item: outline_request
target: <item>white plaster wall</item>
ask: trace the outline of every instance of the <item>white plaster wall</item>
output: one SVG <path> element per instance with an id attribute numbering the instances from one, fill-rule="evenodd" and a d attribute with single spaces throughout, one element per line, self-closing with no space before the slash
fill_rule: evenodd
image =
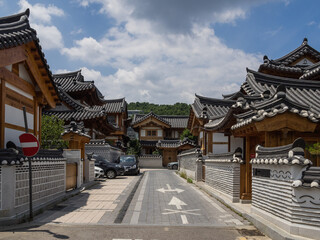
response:
<path id="1" fill-rule="evenodd" d="M 4 145 L 9 141 L 11 141 L 16 144 L 16 145 L 20 147 L 19 136 L 23 133 L 25 132 L 16 130 L 13 129 L 5 128 L 5 134 L 4 141 Z"/>
<path id="2" fill-rule="evenodd" d="M 9 65 L 4 67 L 10 71 L 12 71 L 12 65 Z"/>
<path id="3" fill-rule="evenodd" d="M 28 98 L 31 100 L 33 100 L 33 96 L 30 94 L 23 91 L 7 82 L 5 84 L 7 88 L 8 88 Z"/>
<path id="4" fill-rule="evenodd" d="M 226 153 L 228 152 L 228 144 L 212 144 L 213 154 L 217 154 Z"/>
<path id="5" fill-rule="evenodd" d="M 19 77 L 25 80 L 33 85 L 33 83 L 29 75 L 29 74 L 26 69 L 24 65 L 23 64 L 19 64 Z"/>
<path id="6" fill-rule="evenodd" d="M 158 137 L 162 137 L 162 130 L 157 130 L 157 133 Z"/>
<path id="7" fill-rule="evenodd" d="M 236 138 L 233 136 L 231 136 L 230 141 L 230 152 L 234 152 L 238 147 L 241 147 L 243 150 L 243 138 Z"/>
<path id="8" fill-rule="evenodd" d="M 5 107 L 5 122 L 11 124 L 22 127 L 25 127 L 24 120 L 23 112 L 21 108 L 21 110 L 6 104 Z M 33 130 L 34 126 L 34 118 L 33 114 L 31 114 L 27 112 L 27 114 L 26 112 L 28 125 L 29 130 Z"/>
<path id="9" fill-rule="evenodd" d="M 213 136 L 212 141 L 215 142 L 228 142 L 228 136 L 224 136 L 224 134 L 222 133 L 213 133 Z"/>
<path id="10" fill-rule="evenodd" d="M 146 136 L 146 131 L 145 130 L 141 130 L 141 135 L 142 137 Z"/>

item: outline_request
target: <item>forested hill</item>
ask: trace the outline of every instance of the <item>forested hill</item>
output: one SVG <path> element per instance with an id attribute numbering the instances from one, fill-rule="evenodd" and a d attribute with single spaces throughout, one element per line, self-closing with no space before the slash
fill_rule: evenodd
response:
<path id="1" fill-rule="evenodd" d="M 142 110 L 142 113 L 146 114 L 152 111 L 153 112 L 158 115 L 189 115 L 190 107 L 190 105 L 185 103 L 176 103 L 173 105 L 160 104 L 156 104 L 145 102 L 132 102 L 128 104 L 128 110 Z"/>

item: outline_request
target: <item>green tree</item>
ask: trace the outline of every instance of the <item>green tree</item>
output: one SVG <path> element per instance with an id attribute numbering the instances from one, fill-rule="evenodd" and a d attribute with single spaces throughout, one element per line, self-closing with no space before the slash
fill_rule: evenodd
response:
<path id="1" fill-rule="evenodd" d="M 320 142 L 316 142 L 318 143 L 315 143 L 306 147 L 306 149 L 311 153 L 309 154 L 316 155 L 320 155 Z"/>
<path id="2" fill-rule="evenodd" d="M 128 104 L 128 110 L 142 110 L 142 114 L 146 114 L 152 111 L 156 114 L 161 115 L 189 115 L 190 109 L 190 105 L 189 105 L 185 103 L 175 103 L 174 105 L 162 104 L 160 104 L 162 105 L 145 102 L 132 102 Z"/>
<path id="3" fill-rule="evenodd" d="M 66 148 L 68 145 L 66 141 L 62 140 L 62 139 L 61 135 L 64 130 L 63 125 L 64 127 L 64 121 L 55 116 L 50 116 L 44 115 L 42 116 L 41 127 L 41 148 L 47 149 L 54 148 L 60 149 L 61 148 Z"/>
<path id="4" fill-rule="evenodd" d="M 127 150 L 127 154 L 132 155 L 140 156 L 141 154 L 141 145 L 139 141 L 140 140 L 134 139 L 136 140 L 130 140 L 129 143 L 129 148 Z"/>
<path id="5" fill-rule="evenodd" d="M 185 129 L 181 135 L 180 138 L 182 140 L 186 138 L 190 139 L 191 140 L 195 141 L 197 140 L 196 136 L 193 136 L 189 129 Z"/>

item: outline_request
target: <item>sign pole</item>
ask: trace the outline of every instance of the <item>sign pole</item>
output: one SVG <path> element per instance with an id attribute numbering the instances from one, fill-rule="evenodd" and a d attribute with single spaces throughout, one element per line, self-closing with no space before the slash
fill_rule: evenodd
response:
<path id="1" fill-rule="evenodd" d="M 30 213 L 29 218 L 32 222 L 33 218 L 33 213 L 32 196 L 32 172 L 31 159 L 29 156 L 28 160 L 29 166 L 29 213 Z M 26 109 L 23 105 L 23 111 L 25 127 L 26 133 L 28 133 L 28 128 L 26 112 Z"/>

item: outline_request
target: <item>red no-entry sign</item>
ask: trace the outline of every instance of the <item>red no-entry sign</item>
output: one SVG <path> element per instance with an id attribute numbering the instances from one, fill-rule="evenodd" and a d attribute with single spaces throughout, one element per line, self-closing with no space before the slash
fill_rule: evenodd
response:
<path id="1" fill-rule="evenodd" d="M 32 157 L 32 156 L 36 155 L 39 150 L 39 146 L 40 147 L 38 139 L 32 134 L 28 133 L 24 133 L 19 136 L 19 139 L 21 144 L 22 150 L 24 155 L 28 157 Z"/>

